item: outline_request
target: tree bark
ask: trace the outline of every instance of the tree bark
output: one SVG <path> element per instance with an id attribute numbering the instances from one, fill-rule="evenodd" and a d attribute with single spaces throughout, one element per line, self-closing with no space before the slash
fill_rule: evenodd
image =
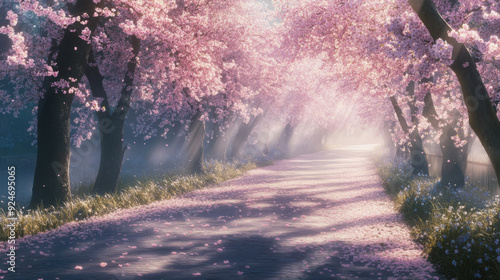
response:
<path id="1" fill-rule="evenodd" d="M 419 120 L 418 116 L 418 109 L 415 104 L 416 100 L 414 99 L 415 83 L 414 81 L 411 81 L 406 89 L 408 93 L 413 99 L 408 103 L 410 110 L 410 115 L 413 128 L 410 133 L 410 145 L 411 143 L 410 154 L 411 160 L 414 166 L 419 165 L 417 168 L 414 167 L 414 174 L 418 174 L 428 176 L 429 174 L 427 157 L 425 151 L 423 147 L 423 142 L 420 135 L 418 131 Z"/>
<path id="2" fill-rule="evenodd" d="M 186 172 L 194 174 L 200 174 L 204 172 L 203 166 L 204 158 L 204 149 L 205 125 L 204 121 L 200 120 L 201 112 L 198 111 L 193 117 L 189 127 L 189 134 L 187 144 L 187 157 Z"/>
<path id="3" fill-rule="evenodd" d="M 124 153 L 127 147 L 123 144 L 124 119 L 113 117 L 108 118 L 98 117 L 100 124 L 100 137 L 101 151 L 99 168 L 94 185 L 93 192 L 100 195 L 115 193 L 118 189 L 118 183 L 123 161 Z"/>
<path id="4" fill-rule="evenodd" d="M 99 71 L 93 52 L 90 53 L 89 64 L 85 73 L 88 80 L 94 97 L 99 97 L 103 98 L 102 106 L 105 111 L 97 111 L 96 114 L 99 121 L 99 128 L 101 148 L 101 153 L 98 173 L 94 185 L 93 192 L 97 194 L 102 195 L 116 192 L 118 188 L 118 183 L 122 165 L 124 153 L 126 149 L 123 142 L 125 118 L 130 108 L 131 97 L 135 72 L 137 64 L 137 59 L 140 48 L 140 39 L 131 35 L 133 57 L 130 59 L 125 77 L 120 99 L 116 108 L 112 114 L 108 99 L 108 97 L 102 82 L 103 78 Z"/>
<path id="5" fill-rule="evenodd" d="M 410 158 L 410 162 L 413 168 L 413 175 L 424 175 L 429 176 L 428 164 L 423 146 L 422 140 L 418 132 L 416 125 L 417 123 L 414 122 L 414 127 L 410 132 L 410 128 L 407 123 L 402 111 L 397 102 L 395 97 L 393 95 L 390 99 L 396 113 L 398 120 L 403 131 L 409 136 L 410 140 L 409 144 Z M 411 117 L 415 120 L 417 118 Z"/>
<path id="6" fill-rule="evenodd" d="M 248 138 L 255 127 L 261 120 L 263 115 L 259 115 L 252 120 L 248 123 L 242 123 L 238 129 L 238 131 L 235 136 L 234 140 L 232 142 L 231 153 L 230 151 L 229 158 L 232 159 L 236 159 L 241 153 L 245 144 L 247 143 Z"/>
<path id="7" fill-rule="evenodd" d="M 38 151 L 30 207 L 42 206 L 47 207 L 65 203 L 71 199 L 69 171 L 70 159 L 70 110 L 74 95 L 71 89 L 77 87 L 80 80 L 84 74 L 91 45 L 79 37 L 83 29 L 87 27 L 93 33 L 97 25 L 98 18 L 93 16 L 96 5 L 92 0 L 78 0 L 72 8 L 72 15 L 82 15 L 86 13 L 90 16 L 86 25 L 76 22 L 66 28 L 62 41 L 57 48 L 58 54 L 56 59 L 49 58 L 49 65 L 55 61 L 55 70 L 59 72 L 57 77 L 47 76 L 43 83 L 43 97 L 39 100 L 38 111 L 37 129 Z M 54 86 L 53 82 L 66 81 L 70 84 L 62 88 Z"/>
<path id="8" fill-rule="evenodd" d="M 433 102 L 431 93 L 427 93 L 424 99 L 424 103 L 425 103 L 422 115 L 427 118 L 429 122 L 435 130 L 441 132 L 439 143 L 442 155 L 441 179 L 440 184 L 442 186 L 448 186 L 456 188 L 462 188 L 465 184 L 465 173 L 467 165 L 467 160 L 469 149 L 468 150 L 469 143 L 460 148 L 455 146 L 452 137 L 458 134 L 461 138 L 465 136 L 463 130 L 453 125 L 458 122 L 458 116 L 454 118 L 451 122 L 443 127 L 440 126 L 441 121 L 435 109 Z"/>
<path id="9" fill-rule="evenodd" d="M 450 67 L 455 74 L 461 86 L 463 96 L 469 117 L 469 124 L 476 134 L 486 151 L 496 173 L 497 179 L 500 179 L 500 122 L 496 115 L 491 101 L 475 62 L 468 49 L 454 38 L 448 36 L 448 32 L 452 30 L 437 10 L 432 0 L 409 0 L 409 4 L 417 14 L 430 33 L 434 40 L 441 39 L 445 41 L 453 47 L 453 63 Z"/>
<path id="10" fill-rule="evenodd" d="M 443 160 L 442 164 L 440 185 L 445 186 L 449 186 L 455 188 L 461 188 L 465 186 L 465 173 L 467 165 L 468 144 L 461 148 L 456 147 L 451 137 L 456 135 L 456 131 L 451 125 L 447 125 L 449 126 L 444 127 L 440 140 L 441 151 L 443 156 Z"/>

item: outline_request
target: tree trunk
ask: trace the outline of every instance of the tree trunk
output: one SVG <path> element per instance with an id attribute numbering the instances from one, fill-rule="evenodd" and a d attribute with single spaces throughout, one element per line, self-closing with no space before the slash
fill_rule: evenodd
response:
<path id="1" fill-rule="evenodd" d="M 457 77 L 461 87 L 466 107 L 468 112 L 470 125 L 478 137 L 486 151 L 496 173 L 497 179 L 500 179 L 500 122 L 495 113 L 493 106 L 474 60 L 466 47 L 455 39 L 448 36 L 448 32 L 452 30 L 439 13 L 432 0 L 409 0 L 410 5 L 417 14 L 430 33 L 434 40 L 441 39 L 453 46 L 453 56 L 454 62 L 450 67 Z"/>
<path id="2" fill-rule="evenodd" d="M 428 176 L 429 174 L 428 167 L 428 163 L 425 152 L 423 148 L 423 143 L 418 131 L 419 130 L 415 128 L 410 134 L 410 144 L 411 142 L 410 153 L 411 163 L 414 169 L 413 174 L 417 175 L 421 175 Z"/>
<path id="3" fill-rule="evenodd" d="M 48 76 L 44 79 L 43 88 L 43 96 L 39 101 L 37 127 L 38 151 L 30 207 L 32 208 L 43 205 L 43 207 L 54 206 L 65 203 L 71 199 L 69 171 L 70 159 L 70 114 L 71 106 L 74 96 L 70 89 L 78 87 L 78 83 L 84 74 L 91 45 L 80 38 L 81 32 L 85 27 L 89 28 L 92 35 L 96 27 L 98 18 L 92 16 L 97 5 L 91 0 L 78 0 L 72 9 L 73 15 L 81 15 L 85 12 L 91 16 L 84 27 L 80 22 L 75 22 L 66 29 L 62 40 L 57 48 L 58 54 L 56 59 L 49 58 L 49 65 L 55 61 L 55 70 L 59 72 L 57 77 Z M 69 88 L 58 88 L 51 85 L 61 80 L 69 81 Z"/>
<path id="4" fill-rule="evenodd" d="M 125 77 L 120 99 L 115 110 L 111 113 L 108 97 L 102 82 L 103 78 L 99 71 L 93 52 L 90 53 L 89 60 L 89 65 L 85 73 L 88 80 L 94 97 L 99 97 L 103 98 L 102 106 L 105 110 L 96 112 L 99 122 L 99 128 L 101 148 L 100 164 L 97 176 L 94 185 L 93 192 L 100 195 L 115 193 L 118 188 L 118 182 L 121 171 L 124 153 L 126 149 L 123 142 L 124 132 L 124 124 L 126 116 L 130 108 L 131 97 L 134 77 L 140 46 L 140 39 L 131 35 L 131 39 L 133 50 L 133 55 L 128 64 L 128 68 Z"/>
<path id="5" fill-rule="evenodd" d="M 244 146 L 247 142 L 248 138 L 255 127 L 260 121 L 262 119 L 262 115 L 259 115 L 252 120 L 248 123 L 241 123 L 240 127 L 239 127 L 234 139 L 232 142 L 231 153 L 230 151 L 229 158 L 231 159 L 235 159 L 240 155 L 242 150 L 243 150 Z"/>
<path id="6" fill-rule="evenodd" d="M 464 147 L 460 148 L 456 147 L 452 137 L 458 134 L 463 138 L 464 134 L 463 130 L 452 125 L 457 123 L 459 116 L 457 115 L 448 123 L 451 123 L 441 128 L 440 124 L 441 121 L 436 112 L 433 102 L 431 93 L 427 93 L 424 99 L 424 103 L 423 116 L 427 118 L 429 122 L 436 131 L 440 131 L 441 135 L 439 140 L 439 144 L 442 154 L 442 160 L 441 177 L 440 186 L 450 186 L 456 188 L 462 188 L 465 184 L 465 174 L 469 149 L 468 150 L 469 142 Z"/>
<path id="7" fill-rule="evenodd" d="M 189 133 L 187 145 L 187 158 L 186 171 L 189 173 L 198 174 L 203 173 L 204 150 L 205 124 L 204 122 L 200 120 L 201 112 L 198 112 L 192 119 L 190 124 L 188 133 Z"/>
<path id="8" fill-rule="evenodd" d="M 465 173 L 467 161 L 468 148 L 467 145 L 461 148 L 456 147 L 454 142 L 451 137 L 456 135 L 456 130 L 449 126 L 442 129 L 443 131 L 440 140 L 441 151 L 443 156 L 440 185 L 445 186 L 449 186 L 455 188 L 461 188 L 465 186 Z"/>
<path id="9" fill-rule="evenodd" d="M 419 134 L 414 122 L 414 127 L 411 131 L 403 115 L 403 113 L 396 100 L 393 95 L 390 99 L 391 101 L 402 129 L 410 138 L 409 146 L 410 156 L 410 162 L 413 168 L 413 175 L 423 175 L 428 176 L 429 173 L 428 168 L 428 164 L 423 146 L 422 140 Z"/>
<path id="10" fill-rule="evenodd" d="M 100 125 L 100 135 L 101 151 L 99 169 L 94 185 L 93 192 L 100 195 L 115 193 L 117 191 L 119 178 L 123 161 L 123 158 L 126 147 L 123 142 L 124 123 L 124 119 L 114 116 L 106 117 L 102 114 L 98 114 L 97 113 Z"/>

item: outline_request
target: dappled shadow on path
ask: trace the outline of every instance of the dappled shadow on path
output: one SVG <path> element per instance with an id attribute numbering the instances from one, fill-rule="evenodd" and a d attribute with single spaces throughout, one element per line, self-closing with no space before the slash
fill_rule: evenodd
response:
<path id="1" fill-rule="evenodd" d="M 401 222 L 401 218 L 392 208 L 392 204 L 385 194 L 368 162 L 366 150 L 340 149 L 279 162 L 272 166 L 251 171 L 243 177 L 225 183 L 153 205 L 126 210 L 80 224 L 73 224 L 52 232 L 19 241 L 17 273 L 9 275 L 8 279 L 142 279 L 362 279 L 390 278 L 425 279 L 435 276 L 430 265 L 420 256 L 420 248 L 411 241 L 407 228 Z"/>

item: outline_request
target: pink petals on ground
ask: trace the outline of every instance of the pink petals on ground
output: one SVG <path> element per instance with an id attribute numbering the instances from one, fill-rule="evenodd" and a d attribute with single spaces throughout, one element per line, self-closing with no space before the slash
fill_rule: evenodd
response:
<path id="1" fill-rule="evenodd" d="M 326 277 L 355 279 L 357 275 L 351 273 L 357 269 L 375 271 L 368 279 L 432 279 L 434 269 L 422 255 L 422 250 L 411 238 L 409 231 L 382 188 L 365 151 L 348 148 L 302 156 L 295 159 L 280 161 L 274 165 L 250 171 L 243 177 L 226 182 L 220 186 L 203 189 L 169 200 L 121 211 L 80 223 L 75 231 L 74 227 L 64 226 L 55 231 L 20 241 L 25 249 L 40 258 L 70 258 L 80 265 L 72 270 L 75 276 L 84 266 L 88 272 L 99 264 L 98 271 L 126 277 L 157 275 L 179 279 L 191 279 L 195 276 L 217 279 L 236 279 L 265 274 L 264 267 L 279 268 L 276 279 L 322 279 Z M 72 249 L 66 256 L 59 250 L 43 247 L 67 236 L 66 242 L 58 248 L 81 248 L 78 252 Z"/>

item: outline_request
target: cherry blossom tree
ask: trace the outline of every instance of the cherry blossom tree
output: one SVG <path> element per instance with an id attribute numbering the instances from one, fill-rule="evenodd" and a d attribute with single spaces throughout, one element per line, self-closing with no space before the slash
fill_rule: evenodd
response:
<path id="1" fill-rule="evenodd" d="M 257 59 L 259 54 L 250 52 L 251 34 L 263 21 L 250 21 L 250 16 L 258 12 L 244 14 L 253 9 L 252 4 L 243 1 L 89 1 L 79 0 L 66 4 L 59 2 L 19 1 L 8 13 L 10 24 L 1 28 L 0 32 L 13 42 L 3 62 L 2 74 L 16 82 L 15 92 L 2 91 L 2 100 L 12 105 L 1 109 L 5 112 L 17 112 L 27 106 L 26 101 L 41 101 L 37 109 L 38 159 L 33 192 L 32 207 L 41 203 L 46 207 L 70 200 L 69 166 L 70 148 L 70 117 L 72 101 L 76 97 L 78 104 L 73 108 L 77 114 L 73 123 L 73 143 L 77 145 L 90 137 L 97 126 L 101 135 L 101 165 L 96 182 L 96 191 L 103 193 L 112 191 L 119 175 L 123 153 L 123 123 L 130 106 L 139 111 L 147 107 L 148 113 L 161 117 L 160 127 L 165 127 L 173 121 L 187 119 L 195 114 L 206 118 L 205 104 L 219 108 L 229 103 L 232 109 L 243 116 L 254 113 L 246 109 L 245 101 L 258 92 L 238 80 L 230 79 L 226 73 L 233 71 L 237 78 L 245 72 L 245 66 L 229 56 L 230 50 L 235 53 L 245 51 Z M 18 20 L 29 23 L 21 32 L 14 29 Z M 135 126 L 147 131 L 147 125 L 139 123 Z M 98 117 L 98 123 L 90 117 L 94 111 Z M 237 23 L 232 22 L 240 16 L 249 14 Z M 227 98 L 216 98 L 222 91 Z M 149 133 L 156 133 L 156 128 L 151 128 Z M 87 79 L 79 82 L 85 73 Z"/>
<path id="2" fill-rule="evenodd" d="M 95 39 L 94 49 L 98 50 L 99 62 L 89 60 L 89 67 L 86 75 L 95 98 L 104 98 L 101 104 L 103 112 L 97 111 L 101 137 L 101 158 L 99 170 L 94 186 L 94 192 L 100 194 L 116 192 L 124 153 L 126 148 L 123 143 L 123 130 L 125 117 L 131 105 L 133 91 L 139 94 L 138 99 L 146 100 L 135 110 L 145 110 L 152 100 L 148 95 L 168 96 L 176 95 L 181 104 L 164 104 L 164 109 L 173 112 L 186 109 L 184 105 L 200 96 L 216 91 L 221 84 L 217 75 L 218 71 L 206 58 L 213 59 L 213 50 L 205 47 L 215 41 L 208 41 L 214 38 L 205 38 L 206 28 L 203 21 L 208 8 L 222 4 L 216 2 L 200 5 L 196 1 L 190 2 L 178 2 L 180 3 L 151 2 L 131 10 L 128 5 L 116 6 L 118 15 L 113 18 L 114 25 L 108 23 L 98 30 L 100 38 Z M 126 66 L 126 71 L 117 71 L 115 61 L 126 57 L 127 50 L 120 46 L 126 46 L 126 37 L 132 37 L 132 57 Z M 112 111 L 109 99 L 117 99 L 121 81 L 124 81 L 116 107 Z M 142 62 L 138 69 L 138 77 L 133 77 L 138 59 Z M 197 71 L 207 75 L 195 78 L 192 73 Z M 139 45 L 141 41 L 144 49 L 139 58 Z M 105 75 L 100 73 L 98 65 L 104 66 Z M 109 95 L 104 88 L 103 81 L 108 83 Z M 117 73 L 125 73 L 121 80 Z M 196 111 L 195 107 L 188 107 L 190 111 Z M 162 18 L 148 22 L 156 17 Z M 173 76 L 178 78 L 172 80 Z M 152 88 L 156 84 L 156 89 Z"/>
<path id="3" fill-rule="evenodd" d="M 413 57 L 404 57 L 405 59 L 393 59 L 394 55 L 389 56 L 385 45 L 391 41 L 390 34 L 387 30 L 387 20 L 393 18 L 396 14 L 384 1 L 364 2 L 341 2 L 335 1 L 329 2 L 315 1 L 295 2 L 290 5 L 290 1 L 282 1 L 283 19 L 285 28 L 284 51 L 291 59 L 306 57 L 320 57 L 329 69 L 330 79 L 338 82 L 349 81 L 350 87 L 347 94 L 355 95 L 356 93 L 371 96 L 372 100 L 381 99 L 388 101 L 393 96 L 393 105 L 397 105 L 395 109 L 404 131 L 405 138 L 410 138 L 408 146 L 412 149 L 412 157 L 414 161 L 417 173 L 427 173 L 427 164 L 421 141 L 417 131 L 418 118 L 412 113 L 412 126 L 408 126 L 403 118 L 401 110 L 395 101 L 394 96 L 404 92 L 406 87 L 414 81 L 410 71 L 412 66 L 408 61 Z"/>
<path id="4" fill-rule="evenodd" d="M 399 105 L 394 95 L 390 99 L 393 106 L 399 123 L 403 131 L 409 138 L 409 148 L 410 154 L 411 164 L 413 168 L 413 173 L 416 175 L 420 174 L 425 175 L 429 175 L 428 164 L 423 146 L 423 142 L 418 130 L 419 121 L 418 114 L 418 109 L 414 102 L 408 102 L 409 107 L 410 111 L 410 117 L 412 125 L 410 128 Z M 407 88 L 410 95 L 413 95 L 415 83 L 411 81 Z"/>
<path id="5" fill-rule="evenodd" d="M 84 73 L 91 47 L 89 40 L 97 25 L 100 4 L 93 1 L 78 0 L 67 5 L 60 5 L 44 6 L 37 1 L 20 1 L 14 8 L 18 11 L 9 10 L 7 14 L 10 24 L 1 28 L 0 33 L 8 35 L 13 44 L 7 55 L 6 60 L 2 60 L 2 74 L 15 84 L 13 93 L 2 92 L 2 101 L 11 98 L 12 106 L 3 109 L 8 112 L 17 112 L 27 105 L 27 101 L 38 102 L 37 124 L 38 146 L 37 160 L 31 205 L 35 206 L 41 204 L 48 206 L 66 202 L 70 199 L 69 165 L 70 153 L 70 109 L 80 80 Z M 30 22 L 33 15 L 36 20 L 30 24 L 24 24 L 23 30 L 17 32 L 14 28 L 20 20 Z M 27 47 L 34 46 L 33 50 Z"/>
<path id="6" fill-rule="evenodd" d="M 149 121 L 156 124 L 161 128 L 167 127 L 178 119 L 181 123 L 187 120 L 187 138 L 183 150 L 186 155 L 186 171 L 196 173 L 202 172 L 203 158 L 203 143 L 205 132 L 205 122 L 209 120 L 211 109 L 215 114 L 213 122 L 218 122 L 229 111 L 235 111 L 244 116 L 252 112 L 247 111 L 244 102 L 256 94 L 256 88 L 248 84 L 249 78 L 243 77 L 254 65 L 248 62 L 260 56 L 263 61 L 262 52 L 256 53 L 257 47 L 255 37 L 262 34 L 264 23 L 255 18 L 265 12 L 253 3 L 238 1 L 177 1 L 175 7 L 166 13 L 164 23 L 155 22 L 156 26 L 149 23 L 146 35 L 141 27 L 129 27 L 133 37 L 141 38 L 144 51 L 140 57 L 141 65 L 138 70 L 138 81 L 134 88 L 142 95 L 135 108 L 138 114 L 147 111 Z M 113 139 L 114 152 L 104 158 L 105 150 L 101 151 L 101 164 L 94 188 L 99 193 L 108 193 L 116 190 L 123 154 L 123 128 L 124 116 L 113 117 L 118 112 L 127 114 L 125 110 L 118 107 L 113 114 L 100 117 L 100 123 L 111 118 L 113 126 L 120 127 L 119 132 Z M 169 10 L 164 7 L 143 7 L 135 9 L 131 12 L 142 18 L 151 18 L 155 15 L 145 16 L 147 12 L 158 14 L 158 10 Z M 120 57 L 125 51 L 118 47 L 108 48 L 111 53 L 104 53 L 101 63 L 106 64 L 110 70 L 114 60 L 107 60 L 105 56 Z M 139 131 L 153 134 L 157 134 L 157 126 L 144 123 L 141 118 L 135 126 Z M 122 98 L 117 102 L 119 106 L 127 89 L 132 89 L 132 78 L 122 87 Z M 125 82 L 130 75 L 130 65 L 135 58 L 128 63 Z M 101 133 L 101 140 L 112 134 Z M 112 72 L 110 80 L 119 81 Z M 118 39 L 115 45 L 124 45 Z M 101 141 L 101 148 L 106 147 L 105 142 Z M 90 63 L 88 69 L 97 68 Z M 167 129 L 161 135 L 167 136 Z M 92 79 L 87 75 L 92 87 Z M 120 15 L 128 13 L 126 9 Z M 113 36 L 106 34 L 106 39 Z M 157 88 L 150 88 L 153 83 Z M 98 117 L 104 113 L 97 112 Z M 94 96 L 101 97 L 102 93 Z M 164 56 L 163 60 L 157 59 Z"/>
<path id="7" fill-rule="evenodd" d="M 242 121 L 245 125 L 254 121 L 262 112 L 262 100 L 269 98 L 278 84 L 276 75 L 279 65 L 272 56 L 276 44 L 274 41 L 276 37 L 267 17 L 265 8 L 258 2 L 246 1 L 234 1 L 229 5 L 211 11 L 209 19 L 209 30 L 203 33 L 213 42 L 218 42 L 225 47 L 216 49 L 211 54 L 213 64 L 220 69 L 220 75 L 222 87 L 217 94 L 208 94 L 195 98 L 191 98 L 190 88 L 186 87 L 188 101 L 183 104 L 192 104 L 186 111 L 192 120 L 189 127 L 195 126 L 201 128 L 206 126 L 197 123 L 202 122 L 209 123 L 216 129 L 209 132 L 204 131 L 198 135 L 205 135 L 205 142 L 216 144 L 222 131 L 236 118 Z M 163 119 L 166 125 L 165 112 L 161 110 L 171 102 L 163 96 L 157 96 L 154 106 L 159 106 L 151 116 L 154 120 Z M 188 143 L 199 137 L 190 137 L 186 144 L 187 154 L 194 148 L 199 151 L 193 154 L 202 154 L 199 150 L 203 148 L 199 140 L 194 146 Z M 197 161 L 190 160 L 188 155 L 188 161 L 197 162 L 194 166 L 199 166 L 200 156 Z M 231 143 L 238 143 L 241 141 L 234 141 Z M 239 148 L 232 148 L 233 152 Z"/>
<path id="8" fill-rule="evenodd" d="M 71 144 L 79 145 L 96 133 L 101 137 L 101 160 L 94 190 L 100 194 L 116 191 L 126 145 L 123 132 L 128 111 L 133 110 L 136 117 L 131 124 L 136 135 L 166 137 L 174 124 L 185 129 L 188 135 L 183 149 L 187 153 L 188 170 L 202 172 L 204 147 L 226 142 L 232 158 L 238 157 L 251 134 L 264 119 L 282 123 L 280 146 L 288 147 L 301 123 L 307 122 L 312 135 L 320 139 L 330 130 L 338 129 L 354 119 L 383 127 L 382 118 L 401 125 L 392 129 L 394 140 L 409 149 L 415 173 L 428 174 L 423 142 L 430 138 L 439 144 L 443 156 L 441 185 L 463 187 L 471 127 L 485 148 L 499 177 L 500 171 L 500 124 L 497 107 L 500 101 L 499 56 L 500 4 L 496 1 L 462 0 L 385 0 L 363 1 L 275 0 L 274 19 L 259 1 L 199 0 L 144 1 L 140 0 L 94 0 L 50 1 L 29 0 L 0 3 L 0 58 L 1 85 L 0 90 L 1 113 L 17 113 L 32 106 L 37 119 L 32 132 L 37 135 L 38 153 L 31 205 L 56 205 L 70 200 L 69 164 Z M 240 125 L 223 141 L 219 138 L 234 121 Z"/>
<path id="9" fill-rule="evenodd" d="M 493 1 L 483 7 L 479 1 L 463 1 L 461 10 L 447 13 L 444 11 L 445 16 L 452 19 L 450 24 L 454 25 L 453 19 L 462 15 L 472 13 L 477 7 L 481 11 L 480 15 L 472 16 L 476 20 L 478 16 L 489 22 L 484 24 L 485 28 L 479 28 L 480 32 L 470 30 L 469 22 L 463 22 L 460 28 L 454 28 L 445 20 L 433 1 L 408 1 L 411 6 L 436 42 L 445 46 L 451 51 L 449 67 L 456 75 L 461 87 L 469 118 L 469 123 L 481 142 L 487 153 L 499 179 L 500 177 L 500 148 L 499 144 L 500 130 L 500 123 L 496 113 L 496 109 L 491 100 L 491 96 L 497 101 L 498 81 L 498 69 L 492 69 L 486 75 L 489 82 L 488 88 L 484 82 L 480 71 L 482 67 L 477 65 L 478 61 L 494 68 L 498 65 L 497 59 L 500 53 L 498 49 L 498 29 L 494 29 L 500 22 L 498 14 L 499 4 Z M 479 49 L 479 54 L 475 55 L 469 49 Z M 475 56 L 482 57 L 479 61 Z M 488 92 L 493 91 L 492 96 Z M 496 78 L 488 79 L 492 76 Z"/>
<path id="10" fill-rule="evenodd" d="M 453 47 L 442 40 L 435 41 L 428 33 L 425 27 L 406 1 L 372 1 L 368 2 L 312 1 L 278 1 L 281 6 L 284 25 L 288 27 L 284 42 L 287 52 L 293 57 L 321 55 L 326 63 L 332 67 L 332 76 L 339 80 L 348 78 L 359 84 L 365 85 L 363 92 L 373 97 L 386 99 L 392 96 L 400 96 L 403 102 L 413 101 L 410 105 L 413 109 L 408 113 L 413 120 L 416 116 L 421 119 L 411 131 L 417 129 L 421 133 L 425 132 L 431 123 L 421 113 L 425 105 L 424 97 L 431 92 L 441 106 L 438 110 L 445 109 L 439 125 L 435 127 L 441 137 L 441 145 L 446 141 L 446 146 L 454 145 L 456 149 L 452 152 L 443 152 L 443 166 L 450 161 L 452 169 L 456 169 L 458 164 L 455 153 L 468 153 L 464 142 L 468 137 L 466 130 L 467 114 L 462 114 L 460 121 L 453 117 L 448 116 L 464 113 L 466 108 L 461 101 L 457 82 L 449 79 L 450 71 L 447 67 L 453 63 L 452 54 Z M 497 3 L 489 3 L 483 8 L 479 0 L 457 4 L 457 1 L 436 1 L 439 9 L 458 31 L 452 36 L 461 36 L 462 40 L 470 40 L 476 57 L 482 56 L 481 69 L 490 77 L 495 77 L 497 71 L 494 58 L 498 50 L 492 42 L 496 42 L 497 22 Z M 420 84 L 412 97 L 404 89 L 412 82 Z M 498 88 L 496 78 L 488 78 L 488 87 L 492 89 Z M 457 182 L 451 182 L 443 175 L 444 183 L 453 185 Z M 470 24 L 477 25 L 478 32 L 470 30 Z M 424 82 L 432 77 L 436 77 L 432 83 Z M 446 35 L 444 29 L 434 34 Z M 479 23 L 487 18 L 487 24 Z M 468 61 L 463 67 L 471 65 Z M 463 137 L 454 137 L 462 133 Z M 457 132 L 452 138 L 452 131 Z M 464 164 L 457 168 L 464 169 Z M 464 100 L 470 103 L 469 97 Z M 444 173 L 449 168 L 443 168 Z"/>

